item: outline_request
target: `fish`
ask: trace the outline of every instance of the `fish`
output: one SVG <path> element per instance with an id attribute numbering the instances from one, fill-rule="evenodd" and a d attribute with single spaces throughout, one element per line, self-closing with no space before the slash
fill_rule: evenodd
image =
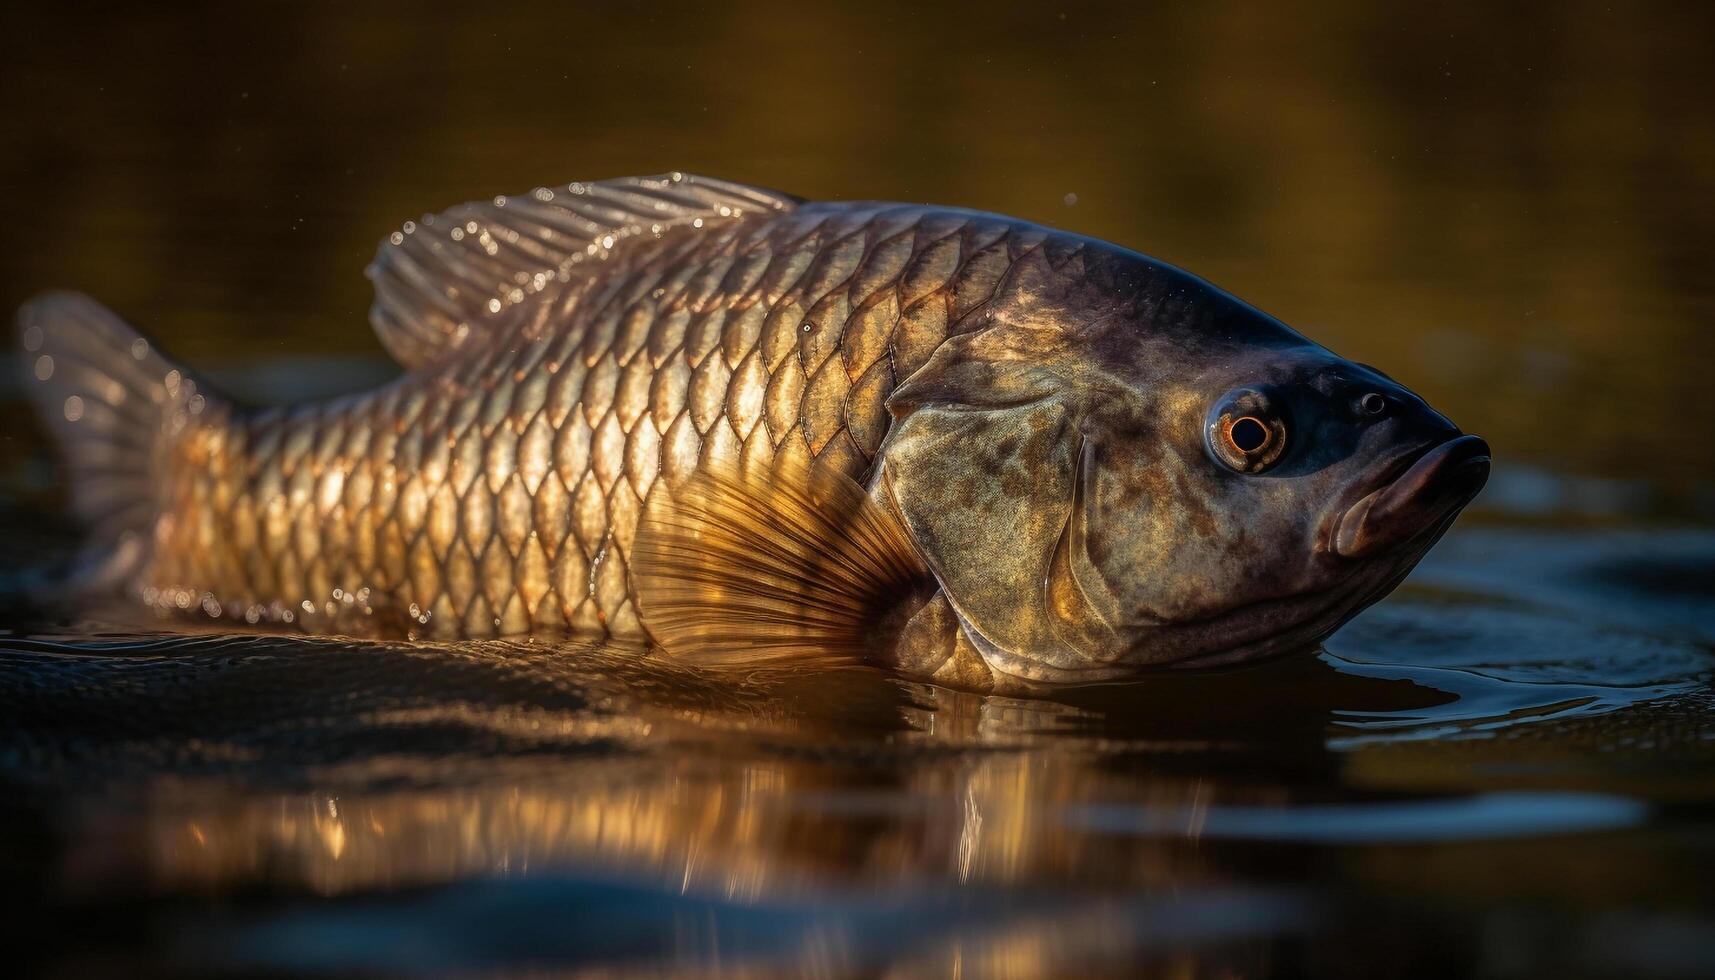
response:
<path id="1" fill-rule="evenodd" d="M 713 178 L 677 173 L 541 187 L 408 220 L 382 240 L 367 273 L 375 288 L 368 321 L 402 374 L 376 390 L 309 404 L 248 408 L 217 392 L 104 307 L 77 293 L 48 293 L 23 305 L 16 319 L 31 400 L 62 448 L 71 508 L 89 531 L 76 565 L 78 589 L 119 594 L 166 617 L 333 634 L 399 633 L 441 641 L 506 637 L 610 637 L 697 662 L 763 666 L 871 664 L 954 687 L 1022 692 L 1250 661 L 1312 646 L 1395 587 L 1484 486 L 1491 451 L 1385 373 L 1345 359 L 1199 277 L 1115 244 L 977 210 L 884 202 L 822 202 Z"/>

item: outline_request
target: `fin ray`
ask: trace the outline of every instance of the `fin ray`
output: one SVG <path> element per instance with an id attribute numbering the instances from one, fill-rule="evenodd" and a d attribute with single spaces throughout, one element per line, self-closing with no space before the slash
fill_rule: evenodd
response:
<path id="1" fill-rule="evenodd" d="M 823 467 L 782 464 L 769 468 L 704 470 L 673 491 L 665 487 L 645 512 L 633 550 L 631 568 L 642 622 L 656 642 L 674 655 L 726 665 L 850 665 L 871 659 L 879 627 L 893 611 L 929 586 L 933 579 L 897 520 L 850 479 Z"/>
<path id="2" fill-rule="evenodd" d="M 751 213 L 791 210 L 798 199 L 759 188 L 682 173 L 654 177 L 636 177 L 540 188 L 529 194 L 467 203 L 404 225 L 384 239 L 366 273 L 376 286 L 369 319 L 383 345 L 407 369 L 430 363 L 485 329 L 499 314 L 552 281 L 565 281 L 576 264 L 605 254 L 631 236 L 653 234 L 671 227 L 721 223 Z"/>
<path id="3" fill-rule="evenodd" d="M 88 298 L 76 293 L 49 293 L 21 306 L 16 319 L 26 367 L 25 389 L 44 425 L 60 444 L 73 511 L 90 535 L 75 575 L 79 584 L 92 586 L 112 581 L 129 570 L 145 554 L 151 525 L 158 515 L 168 447 L 199 416 L 221 403 L 115 315 Z"/>

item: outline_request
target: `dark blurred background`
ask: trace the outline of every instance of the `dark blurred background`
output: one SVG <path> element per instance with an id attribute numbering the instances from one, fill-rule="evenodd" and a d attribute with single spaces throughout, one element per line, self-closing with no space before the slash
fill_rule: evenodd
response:
<path id="1" fill-rule="evenodd" d="M 0 615 L 0 891 L 27 909 L 0 938 L 7 975 L 176 976 L 210 954 L 231 974 L 388 973 L 686 962 L 710 976 L 760 950 L 830 969 L 920 954 L 916 975 L 1133 975 L 1134 959 L 1156 957 L 1162 975 L 1694 976 L 1711 963 L 1715 721 L 1715 529 L 1715 474 L 1707 381 L 1715 367 L 1715 4 L 1483 3 L 582 4 L 421 1 L 417 3 L 0 4 L 0 308 L 52 287 L 86 290 L 241 398 L 291 401 L 370 385 L 394 372 L 366 324 L 372 250 L 399 223 L 464 200 L 617 175 L 693 170 L 815 197 L 919 200 L 1006 212 L 1134 246 L 1212 279 L 1346 355 L 1380 366 L 1496 446 L 1490 487 L 1404 588 L 1307 657 L 1225 674 L 1188 674 L 1065 704 L 916 691 L 907 711 L 885 678 L 795 676 L 777 689 L 688 679 L 628 650 L 357 645 L 288 636 L 114 639 L 99 620 L 35 637 Z M 41 556 L 63 479 L 18 398 L 21 364 L 0 343 L 0 582 Z"/>
<path id="2" fill-rule="evenodd" d="M 567 181 L 683 168 L 818 197 L 929 201 L 1006 212 L 1117 241 L 1189 268 L 1285 319 L 1344 354 L 1382 367 L 1494 442 L 1501 464 L 1492 506 L 1653 516 L 1715 513 L 1715 440 L 1705 438 L 1715 258 L 1715 6 L 1704 4 L 1177 3 L 1087 4 L 414 4 L 143 4 L 121 11 L 74 4 L 8 4 L 0 17 L 0 186 L 6 214 L 0 305 L 52 286 L 88 290 L 198 367 L 250 369 L 228 383 L 253 398 L 291 397 L 313 382 L 356 385 L 387 368 L 364 320 L 370 289 L 360 273 L 381 236 L 401 221 L 460 201 Z"/>

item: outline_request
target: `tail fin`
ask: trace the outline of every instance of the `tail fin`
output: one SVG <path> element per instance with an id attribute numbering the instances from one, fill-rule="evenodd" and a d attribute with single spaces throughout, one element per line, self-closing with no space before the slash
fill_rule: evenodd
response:
<path id="1" fill-rule="evenodd" d="M 211 407 L 195 383 L 113 313 L 79 293 L 51 293 L 35 298 L 19 309 L 17 324 L 24 355 L 25 387 L 45 425 L 62 447 L 72 506 L 88 530 L 87 544 L 73 573 L 74 585 L 91 588 L 110 587 L 136 571 L 148 554 L 154 522 L 159 514 L 170 448 L 180 433 Z"/>

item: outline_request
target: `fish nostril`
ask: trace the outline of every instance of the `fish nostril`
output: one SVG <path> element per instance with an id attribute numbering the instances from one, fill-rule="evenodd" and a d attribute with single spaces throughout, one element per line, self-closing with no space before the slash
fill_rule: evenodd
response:
<path id="1" fill-rule="evenodd" d="M 1380 415 L 1387 407 L 1387 399 L 1382 395 L 1375 392 L 1365 393 L 1359 400 L 1358 405 L 1361 412 L 1368 415 Z"/>

